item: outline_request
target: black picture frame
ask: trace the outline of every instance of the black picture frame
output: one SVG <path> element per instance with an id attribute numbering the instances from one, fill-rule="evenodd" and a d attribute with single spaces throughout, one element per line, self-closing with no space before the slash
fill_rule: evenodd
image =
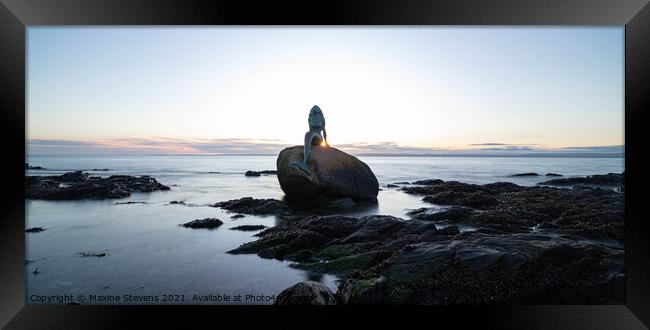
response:
<path id="1" fill-rule="evenodd" d="M 271 2 L 230 1 L 25 0 L 0 0 L 0 99 L 5 191 L 10 192 L 4 199 L 0 229 L 0 325 L 9 328 L 120 328 L 138 325 L 153 326 L 201 321 L 227 328 L 237 326 L 249 327 L 249 322 L 279 321 L 288 326 L 323 327 L 328 323 L 347 323 L 331 313 L 341 313 L 367 324 L 422 318 L 434 327 L 452 323 L 453 327 L 471 325 L 484 327 L 540 329 L 559 328 L 610 328 L 631 329 L 648 327 L 650 322 L 650 226 L 644 208 L 644 185 L 648 176 L 643 141 L 648 121 L 650 86 L 650 7 L 648 0 L 580 1 L 553 0 L 433 1 L 307 1 Z M 323 308 L 281 308 L 265 306 L 38 306 L 25 304 L 25 214 L 23 173 L 26 105 L 25 50 L 26 27 L 41 25 L 229 25 L 233 24 L 256 25 L 387 25 L 598 25 L 625 26 L 625 133 L 626 305 L 486 306 L 379 306 Z M 303 323 L 295 320 L 297 316 L 309 318 Z"/>

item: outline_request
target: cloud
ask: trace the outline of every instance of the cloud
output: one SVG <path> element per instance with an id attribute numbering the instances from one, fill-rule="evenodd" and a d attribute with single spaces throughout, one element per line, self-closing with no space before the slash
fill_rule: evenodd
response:
<path id="1" fill-rule="evenodd" d="M 231 139 L 210 139 L 206 140 L 165 138 L 113 138 L 93 141 L 57 140 L 45 140 L 41 139 L 27 140 L 27 149 L 29 153 L 38 154 L 72 154 L 79 153 L 102 154 L 266 154 L 278 152 L 287 145 L 277 140 Z"/>
<path id="2" fill-rule="evenodd" d="M 276 155 L 283 149 L 291 145 L 281 140 L 269 139 L 238 139 L 234 138 L 216 139 L 187 139 L 158 137 L 148 138 L 119 137 L 92 141 L 66 140 L 31 139 L 26 141 L 27 153 L 32 154 L 184 154 L 243 155 Z M 470 144 L 468 148 L 450 149 L 429 147 L 407 146 L 391 141 L 382 142 L 337 144 L 334 147 L 355 155 L 366 156 L 478 156 L 555 157 L 624 157 L 624 146 L 610 146 L 568 147 L 552 149 L 545 149 L 532 144 L 481 143 L 477 144 Z"/>
<path id="3" fill-rule="evenodd" d="M 564 150 L 574 151 L 593 152 L 624 152 L 626 146 L 622 145 L 612 145 L 610 146 L 585 146 L 567 147 L 561 148 Z"/>
<path id="4" fill-rule="evenodd" d="M 530 151 L 535 150 L 533 147 L 529 146 L 518 146 L 506 145 L 502 147 L 481 148 L 477 150 L 488 151 Z"/>
<path id="5" fill-rule="evenodd" d="M 470 146 L 534 146 L 538 144 L 517 144 L 501 143 L 489 142 L 487 143 L 478 143 L 470 144 Z"/>

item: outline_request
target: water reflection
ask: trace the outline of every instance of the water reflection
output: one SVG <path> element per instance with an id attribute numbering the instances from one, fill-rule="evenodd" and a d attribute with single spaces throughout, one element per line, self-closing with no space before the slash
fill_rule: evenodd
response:
<path id="1" fill-rule="evenodd" d="M 332 198 L 320 197 L 308 200 L 294 198 L 284 195 L 282 199 L 296 214 L 304 216 L 311 215 L 333 215 L 356 216 L 372 215 L 379 213 L 379 204 L 378 200 L 370 200 L 354 201 L 348 198 Z"/>

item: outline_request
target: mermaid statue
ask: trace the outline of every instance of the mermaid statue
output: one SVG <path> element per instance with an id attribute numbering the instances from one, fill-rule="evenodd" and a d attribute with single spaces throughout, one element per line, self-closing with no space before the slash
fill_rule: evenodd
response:
<path id="1" fill-rule="evenodd" d="M 312 145 L 320 145 L 322 144 L 327 145 L 327 136 L 325 128 L 325 120 L 321 109 L 315 104 L 310 111 L 308 120 L 309 126 L 309 131 L 305 134 L 304 143 L 304 154 L 303 161 L 293 163 L 290 165 L 300 169 L 310 175 L 311 169 L 308 163 L 308 160 Z"/>

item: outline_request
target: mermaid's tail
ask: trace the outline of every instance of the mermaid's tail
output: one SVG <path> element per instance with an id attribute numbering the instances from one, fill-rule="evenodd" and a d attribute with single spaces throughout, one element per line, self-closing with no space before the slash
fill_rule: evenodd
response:
<path id="1" fill-rule="evenodd" d="M 311 173 L 311 171 L 310 166 L 303 162 L 295 162 L 289 165 L 292 166 L 301 170 L 307 174 L 308 175 L 312 174 Z"/>

